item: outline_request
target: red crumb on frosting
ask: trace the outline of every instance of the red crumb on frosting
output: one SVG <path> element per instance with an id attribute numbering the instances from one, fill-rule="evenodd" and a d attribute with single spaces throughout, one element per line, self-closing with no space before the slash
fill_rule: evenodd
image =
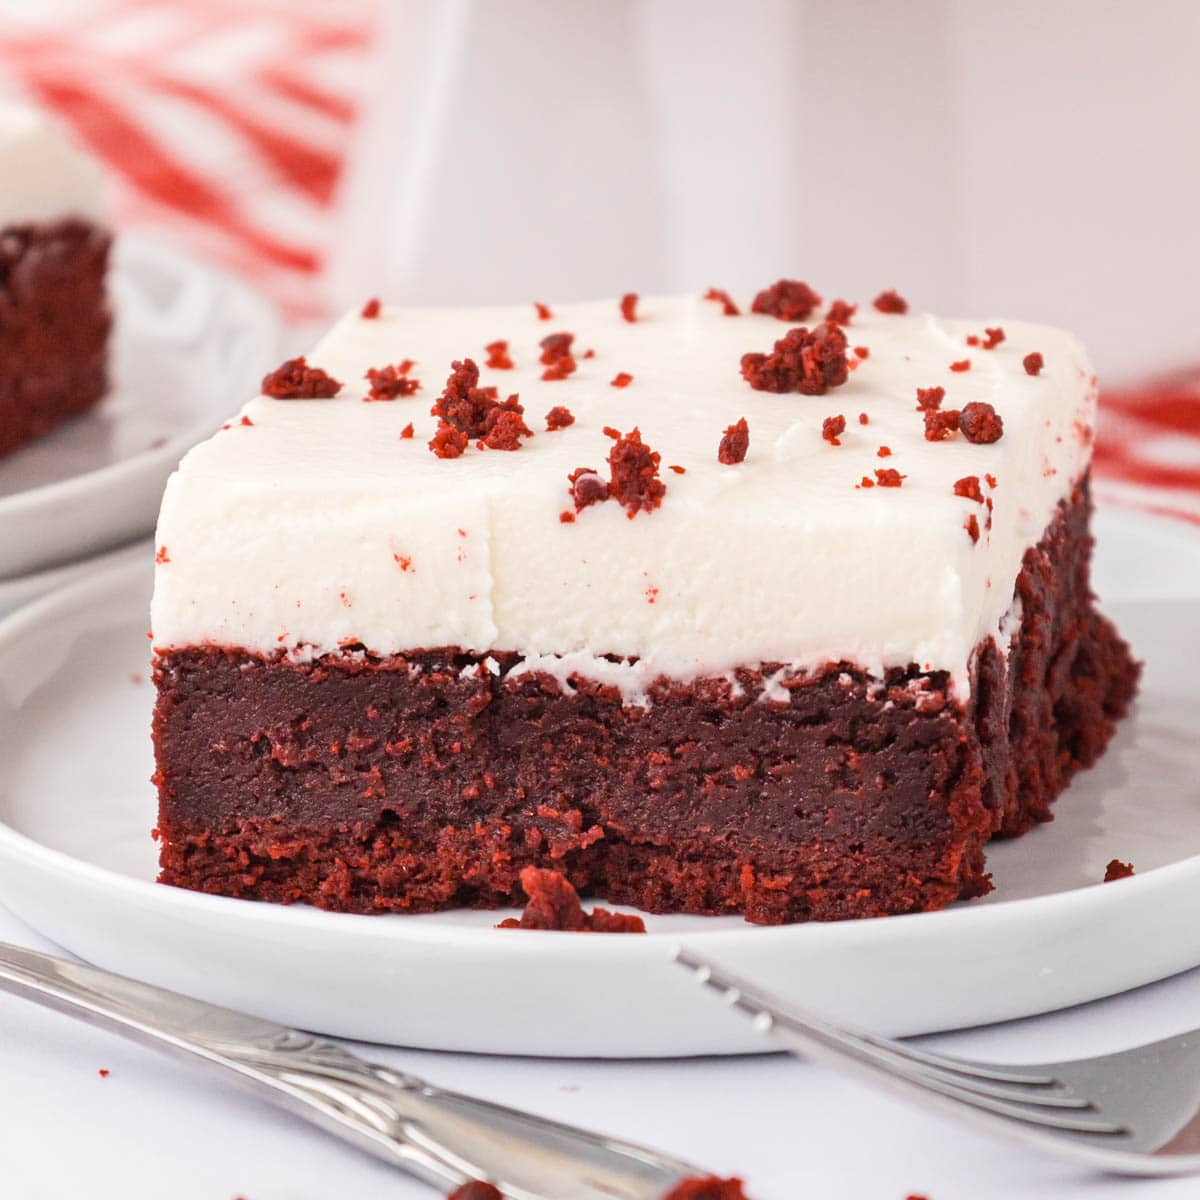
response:
<path id="1" fill-rule="evenodd" d="M 254 423 L 247 415 L 242 415 L 240 419 L 239 424 L 244 427 L 252 427 Z"/>
<path id="2" fill-rule="evenodd" d="M 1114 858 L 1107 865 L 1104 877 L 1104 882 L 1109 882 L 1133 876 L 1135 872 L 1133 865 Z"/>
<path id="3" fill-rule="evenodd" d="M 868 358 L 870 354 L 869 347 L 860 345 L 853 348 L 853 351 L 856 357 L 860 360 L 864 360 Z"/>
<path id="4" fill-rule="evenodd" d="M 574 523 L 576 518 L 574 513 L 566 510 L 559 513 L 559 519 L 561 523 Z"/>
<path id="5" fill-rule="evenodd" d="M 632 323 L 637 321 L 637 313 L 638 295 L 635 293 L 628 293 L 621 297 L 619 305 L 620 311 L 622 316 L 625 321 Z"/>
<path id="6" fill-rule="evenodd" d="M 429 444 L 430 449 L 438 458 L 449 459 L 457 458 L 463 454 L 468 444 L 468 438 L 466 434 L 458 430 L 443 420 L 440 420 L 435 433 Z"/>
<path id="7" fill-rule="evenodd" d="M 749 430 L 747 420 L 743 417 L 734 424 L 727 427 L 719 444 L 718 453 L 718 461 L 723 464 L 730 465 L 738 464 L 744 461 L 748 450 L 749 442 Z"/>
<path id="8" fill-rule="evenodd" d="M 866 488 L 873 488 L 875 485 L 874 481 L 868 476 L 863 476 L 860 481 L 860 483 L 855 487 Z"/>
<path id="9" fill-rule="evenodd" d="M 874 473 L 879 487 L 887 487 L 898 488 L 902 486 L 902 482 L 907 476 L 900 473 L 898 470 L 890 468 L 885 468 L 881 469 L 876 469 Z"/>
<path id="10" fill-rule="evenodd" d="M 520 449 L 520 438 L 532 436 L 532 432 L 523 421 L 522 408 L 518 405 L 513 407 L 501 406 L 500 410 L 495 412 L 494 419 L 488 432 L 481 440 L 481 445 L 493 450 L 512 451 Z M 516 397 L 510 397 L 511 402 Z"/>
<path id="11" fill-rule="evenodd" d="M 892 452 L 889 446 L 885 445 L 881 445 L 877 451 L 877 456 L 882 458 L 891 456 Z"/>
<path id="12" fill-rule="evenodd" d="M 633 376 L 626 372 L 619 372 L 611 381 L 611 386 L 619 388 L 627 387 L 633 380 Z"/>
<path id="13" fill-rule="evenodd" d="M 869 415 L 865 412 L 861 412 L 858 417 L 859 424 L 865 426 L 869 424 Z"/>
<path id="14" fill-rule="evenodd" d="M 1038 375 L 1044 367 L 1044 360 L 1043 355 L 1039 352 L 1034 351 L 1026 355 L 1023 359 L 1023 364 L 1025 372 L 1032 376 Z"/>
<path id="15" fill-rule="evenodd" d="M 160 565 L 170 563 L 171 561 L 166 545 L 158 548 L 155 555 L 155 563 Z"/>
<path id="16" fill-rule="evenodd" d="M 576 420 L 570 410 L 563 406 L 555 406 L 546 413 L 546 427 L 548 431 L 556 431 L 569 426 Z"/>
<path id="17" fill-rule="evenodd" d="M 408 377 L 408 372 L 413 365 L 412 360 L 404 360 L 400 364 L 368 369 L 364 377 L 370 383 L 370 389 L 364 401 L 385 401 L 415 393 L 421 386 L 419 381 Z"/>
<path id="18" fill-rule="evenodd" d="M 990 488 L 994 489 L 997 485 L 997 477 L 990 473 L 986 473 L 984 478 Z"/>
<path id="19" fill-rule="evenodd" d="M 822 438 L 834 446 L 841 446 L 840 437 L 844 432 L 846 427 L 845 416 L 840 414 L 824 418 L 822 425 Z"/>
<path id="20" fill-rule="evenodd" d="M 726 290 L 721 289 L 709 288 L 704 295 L 705 300 L 720 302 L 722 306 L 723 314 L 727 316 L 740 316 L 740 311 Z"/>
<path id="21" fill-rule="evenodd" d="M 873 300 L 873 305 L 879 312 L 889 314 L 905 314 L 908 310 L 908 303 L 895 289 L 882 292 Z"/>
<path id="22" fill-rule="evenodd" d="M 378 317 L 381 307 L 380 299 L 372 297 L 364 305 L 361 311 L 360 316 L 364 319 L 374 319 Z"/>
<path id="23" fill-rule="evenodd" d="M 1003 432 L 1003 421 L 989 402 L 971 402 L 962 409 L 959 419 L 959 427 L 965 438 L 970 442 L 978 444 L 992 443 L 1000 439 Z"/>
<path id="24" fill-rule="evenodd" d="M 446 1200 L 504 1200 L 503 1194 L 492 1183 L 475 1180 L 462 1185 L 449 1194 Z"/>
<path id="25" fill-rule="evenodd" d="M 821 302 L 821 297 L 802 281 L 781 279 L 769 287 L 759 292 L 752 302 L 752 312 L 774 316 L 782 320 L 792 322 L 806 320 Z"/>
<path id="26" fill-rule="evenodd" d="M 274 371 L 264 376 L 261 386 L 263 395 L 278 399 L 298 399 L 331 398 L 341 389 L 342 384 L 320 368 L 309 366 L 304 355 L 286 361 Z"/>
<path id="27" fill-rule="evenodd" d="M 543 303 L 534 301 L 534 306 L 539 320 L 548 320 L 552 318 L 553 314 L 549 306 Z"/>
<path id="28" fill-rule="evenodd" d="M 541 930 L 646 933 L 645 924 L 640 916 L 615 913 L 598 907 L 591 913 L 584 912 L 575 888 L 560 872 L 528 865 L 520 872 L 520 882 L 529 899 L 520 919 L 509 918 L 499 923 L 498 928 L 516 928 Z"/>
<path id="29" fill-rule="evenodd" d="M 965 344 L 971 347 L 978 347 L 980 344 L 980 338 L 976 335 L 970 334 L 965 337 Z"/>
<path id="30" fill-rule="evenodd" d="M 579 467 L 568 476 L 572 498 L 577 512 L 591 505 L 605 501 L 609 498 L 609 487 L 594 468 Z"/>
<path id="31" fill-rule="evenodd" d="M 571 353 L 571 346 L 574 340 L 574 334 L 567 332 L 559 332 L 547 336 L 540 343 L 542 350 L 539 362 L 548 365 L 541 378 L 546 381 L 564 380 L 577 369 L 577 364 Z"/>
<path id="32" fill-rule="evenodd" d="M 747 1200 L 743 1188 L 743 1181 L 736 1177 L 725 1179 L 711 1175 L 703 1177 L 689 1177 L 679 1182 L 667 1193 L 663 1196 L 662 1200 Z"/>
<path id="33" fill-rule="evenodd" d="M 810 331 L 805 326 L 792 329 L 776 342 L 771 354 L 747 353 L 741 357 L 741 373 L 753 389 L 777 393 L 794 391 L 808 395 L 818 395 L 846 382 L 849 374 L 846 357 L 846 338 L 839 326 L 825 323 Z"/>
<path id="34" fill-rule="evenodd" d="M 955 409 L 947 410 L 928 410 L 924 411 L 925 439 L 932 442 L 942 441 L 952 436 L 958 431 L 960 416 L 960 411 Z"/>
<path id="35" fill-rule="evenodd" d="M 967 531 L 973 543 L 977 543 L 979 539 L 980 534 L 978 522 L 976 515 L 972 513 L 966 519 L 963 524 L 964 529 Z"/>
<path id="36" fill-rule="evenodd" d="M 841 299 L 836 299 L 831 304 L 825 316 L 825 321 L 843 326 L 850 324 L 858 306 Z"/>
<path id="37" fill-rule="evenodd" d="M 514 365 L 508 351 L 508 341 L 500 339 L 486 345 L 485 350 L 487 354 L 486 366 L 491 369 L 512 369 Z"/>
<path id="38" fill-rule="evenodd" d="M 108 1078 L 110 1075 L 110 1070 L 106 1068 L 99 1068 L 98 1073 L 99 1077 L 104 1078 Z M 1132 873 L 1132 868 L 1130 868 L 1128 873 Z"/>
<path id="39" fill-rule="evenodd" d="M 956 496 L 969 499 L 982 504 L 984 500 L 978 476 L 971 475 L 961 478 L 954 483 L 953 490 Z"/>
<path id="40" fill-rule="evenodd" d="M 959 373 L 967 371 L 971 369 L 971 361 L 967 358 L 949 363 L 949 369 L 953 372 Z"/>
<path id="41" fill-rule="evenodd" d="M 412 439 L 414 436 L 414 426 L 410 421 L 401 431 L 399 437 L 402 439 Z"/>
<path id="42" fill-rule="evenodd" d="M 982 344 L 982 348 L 986 350 L 991 350 L 1004 341 L 1006 337 L 1005 332 L 1002 327 L 985 327 L 985 331 L 986 337 Z"/>
<path id="43" fill-rule="evenodd" d="M 576 360 L 570 355 L 564 355 L 558 359 L 543 372 L 541 377 L 542 381 L 560 381 L 569 377 L 577 368 Z"/>
<path id="44" fill-rule="evenodd" d="M 667 486 L 659 477 L 658 471 L 661 455 L 642 442 L 639 429 L 635 427 L 628 435 L 618 435 L 608 457 L 610 471 L 609 494 L 626 508 L 628 517 L 633 518 L 640 511 L 651 511 L 661 505 Z"/>
<path id="45" fill-rule="evenodd" d="M 926 388 L 917 387 L 916 392 L 918 410 L 927 412 L 939 409 L 945 394 L 945 388 L 938 386 Z"/>
<path id="46" fill-rule="evenodd" d="M 679 465 L 672 464 L 667 467 L 671 472 L 681 475 L 686 474 L 686 468 Z"/>

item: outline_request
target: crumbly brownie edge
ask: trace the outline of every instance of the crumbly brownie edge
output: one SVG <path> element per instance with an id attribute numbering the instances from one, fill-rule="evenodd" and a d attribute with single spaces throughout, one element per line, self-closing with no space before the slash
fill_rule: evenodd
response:
<path id="1" fill-rule="evenodd" d="M 1019 833 L 1050 814 L 1050 804 L 1074 771 L 1095 761 L 1132 696 L 1138 672 L 1124 643 L 1094 607 L 1088 586 L 1089 502 L 1086 480 L 1064 504 L 1042 541 L 1026 554 L 1016 591 L 1022 621 L 1006 656 L 990 641 L 980 648 L 967 710 L 948 699 L 944 675 L 892 670 L 883 686 L 846 665 L 778 681 L 787 701 L 762 698 L 772 667 L 738 672 L 736 680 L 659 681 L 648 708 L 627 708 L 612 690 L 578 678 L 572 695 L 547 675 L 507 675 L 515 658 L 498 654 L 498 677 L 478 657 L 444 649 L 381 661 L 355 654 L 302 665 L 216 648 L 182 650 L 158 659 L 155 725 L 163 882 L 208 892 L 358 912 L 411 911 L 518 903 L 522 867 L 554 866 L 580 890 L 653 912 L 740 913 L 760 923 L 856 917 L 933 909 L 989 889 L 982 848 L 990 835 Z"/>
<path id="2" fill-rule="evenodd" d="M 85 221 L 72 218 L 54 222 L 0 228 L 0 457 L 51 431 L 67 418 L 83 413 L 99 402 L 108 388 L 107 362 L 111 317 L 106 297 L 106 276 L 111 239 L 107 232 Z"/>

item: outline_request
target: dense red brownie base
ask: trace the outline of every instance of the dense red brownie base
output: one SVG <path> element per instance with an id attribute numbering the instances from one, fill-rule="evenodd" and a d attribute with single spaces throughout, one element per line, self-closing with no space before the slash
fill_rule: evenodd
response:
<path id="1" fill-rule="evenodd" d="M 111 320 L 106 299 L 105 281 L 110 239 L 105 232 L 83 221 L 72 219 L 51 223 L 0 228 L 0 456 L 51 430 L 63 421 L 94 406 L 107 391 L 107 349 Z"/>
<path id="2" fill-rule="evenodd" d="M 884 688 L 847 664 L 783 681 L 787 702 L 759 699 L 771 667 L 739 672 L 740 688 L 723 679 L 659 683 L 648 708 L 625 708 L 615 692 L 580 678 L 570 696 L 549 676 L 529 674 L 492 675 L 476 657 L 445 650 L 380 661 L 354 654 L 303 666 L 222 649 L 190 649 L 159 658 L 155 722 L 164 882 L 208 892 L 368 913 L 521 903 L 519 872 L 530 864 L 555 867 L 579 889 L 655 912 L 740 913 L 759 923 L 855 917 L 933 909 L 989 890 L 983 846 L 992 835 L 1019 833 L 1041 819 L 1075 770 L 1096 760 L 1134 693 L 1138 670 L 1111 624 L 1094 610 L 1088 584 L 1090 506 L 1085 482 L 1063 506 L 1041 544 L 1027 552 L 1017 586 L 1022 622 L 1007 659 L 989 642 L 978 657 L 972 698 L 965 710 L 947 697 L 945 675 L 912 669 L 889 671 Z"/>

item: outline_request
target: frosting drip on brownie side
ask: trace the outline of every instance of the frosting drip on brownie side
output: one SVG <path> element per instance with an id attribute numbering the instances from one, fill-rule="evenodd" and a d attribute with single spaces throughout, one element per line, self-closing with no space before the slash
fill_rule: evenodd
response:
<path id="1" fill-rule="evenodd" d="M 879 677 L 889 667 L 947 670 L 960 699 L 968 694 L 972 653 L 1001 627 L 1025 550 L 1036 542 L 1089 461 L 1096 386 L 1085 354 L 1073 337 L 1044 327 L 1005 321 L 1006 340 L 988 351 L 966 343 L 991 323 L 883 313 L 863 304 L 846 330 L 850 344 L 869 348 L 845 384 L 818 396 L 754 391 L 739 371 L 742 354 L 768 351 L 790 326 L 767 314 L 732 317 L 699 297 L 639 300 L 636 322 L 625 320 L 616 301 L 561 305 L 543 322 L 532 305 L 481 309 L 385 309 L 367 319 L 356 308 L 307 358 L 345 384 L 335 399 L 251 400 L 237 421 L 189 454 L 168 486 L 160 519 L 153 625 L 159 650 L 214 644 L 266 655 L 318 657 L 355 644 L 381 656 L 443 645 L 520 654 L 538 671 L 564 657 L 573 673 L 612 678 L 613 658 L 637 659 L 636 676 L 687 679 L 765 662 L 805 671 L 848 661 Z M 482 383 L 519 396 L 528 418 L 565 404 L 575 418 L 570 426 L 524 438 L 515 454 L 471 446 L 453 461 L 429 453 L 438 420 L 428 412 L 455 360 L 479 361 Z M 630 516 L 621 504 L 603 501 L 574 512 L 567 477 L 580 466 L 606 473 L 610 428 L 635 428 L 661 458 L 666 492 L 659 507 Z M 1003 419 L 1003 437 L 980 445 L 960 433 L 928 441 L 915 390 L 945 387 L 944 410 L 989 403 Z M 366 372 L 407 359 L 423 390 L 392 401 L 366 404 Z M 564 378 L 543 379 L 542 344 L 548 331 L 573 333 L 573 370 Z M 740 464 L 718 462 L 721 433 L 743 417 L 749 423 L 750 451 Z M 486 346 L 504 338 L 512 368 L 488 370 Z M 990 507 L 954 490 L 966 476 L 978 476 Z M 836 446 L 822 438 L 823 422 L 840 413 L 849 418 Z M 860 486 L 883 467 L 903 475 L 902 486 Z M 1032 377 L 1021 362 L 1036 349 L 1045 367 Z M 618 371 L 634 377 L 629 387 L 610 386 Z"/>
<path id="2" fill-rule="evenodd" d="M 0 220 L 0 228 L 49 222 L 72 216 L 102 226 L 108 218 L 104 201 L 103 173 L 99 164 L 74 147 L 50 121 L 36 110 L 17 104 L 0 102 Z"/>

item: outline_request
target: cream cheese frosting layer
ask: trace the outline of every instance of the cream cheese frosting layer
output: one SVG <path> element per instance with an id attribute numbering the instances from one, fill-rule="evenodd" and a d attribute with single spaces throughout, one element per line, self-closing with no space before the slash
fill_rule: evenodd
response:
<path id="1" fill-rule="evenodd" d="M 1007 339 L 991 351 L 965 344 L 986 322 L 881 314 L 864 303 L 846 332 L 850 344 L 870 350 L 846 383 L 821 396 L 755 392 L 739 373 L 742 353 L 768 350 L 792 325 L 765 315 L 724 316 L 718 303 L 689 297 L 641 300 L 636 323 L 623 320 L 616 301 L 554 306 L 553 319 L 539 320 L 533 305 L 474 309 L 384 309 L 376 319 L 346 315 L 308 358 L 345 384 L 333 400 L 252 399 L 235 420 L 186 456 L 166 489 L 158 529 L 159 557 L 152 616 L 158 650 L 217 643 L 261 654 L 323 655 L 354 642 L 381 656 L 436 645 L 519 652 L 533 664 L 564 658 L 576 671 L 612 674 L 604 656 L 639 659 L 635 678 L 688 678 L 766 662 L 810 670 L 845 659 L 877 675 L 893 665 L 946 670 L 965 696 L 973 648 L 1000 630 L 1022 560 L 1089 463 L 1096 385 L 1084 352 L 1072 336 L 1044 327 L 1002 320 Z M 438 459 L 426 446 L 437 424 L 429 412 L 456 358 L 480 363 L 483 383 L 520 396 L 533 436 L 512 452 L 471 448 L 459 459 Z M 633 430 L 662 455 L 662 507 L 630 518 L 614 500 L 585 508 L 571 523 L 567 474 L 584 465 L 607 475 L 605 426 Z M 926 440 L 915 389 L 944 386 L 944 409 L 989 401 L 1004 420 L 1004 435 L 993 444 Z M 399 400 L 366 403 L 366 370 L 409 358 L 422 390 Z M 574 333 L 578 370 L 563 381 L 542 381 L 539 341 L 560 330 Z M 750 426 L 750 453 L 736 466 L 717 462 L 721 433 L 742 416 Z M 989 529 L 985 506 L 954 494 L 955 480 L 975 475 L 993 505 Z M 507 339 L 514 370 L 487 370 L 484 346 Z M 546 433 L 544 414 L 558 404 L 571 409 L 574 425 Z M 858 486 L 884 467 L 905 475 L 901 488 Z M 822 439 L 822 421 L 840 414 L 847 422 L 838 447 Z M 1033 350 L 1045 357 L 1041 374 L 1027 375 L 1021 359 Z M 634 376 L 625 389 L 610 385 L 618 371 Z M 980 525 L 976 542 L 964 526 L 973 514 Z"/>
<path id="2" fill-rule="evenodd" d="M 58 220 L 68 217 L 75 217 L 102 224 L 106 219 L 103 172 L 99 164 L 74 147 L 57 127 L 36 109 L 0 101 L 0 227 Z"/>

